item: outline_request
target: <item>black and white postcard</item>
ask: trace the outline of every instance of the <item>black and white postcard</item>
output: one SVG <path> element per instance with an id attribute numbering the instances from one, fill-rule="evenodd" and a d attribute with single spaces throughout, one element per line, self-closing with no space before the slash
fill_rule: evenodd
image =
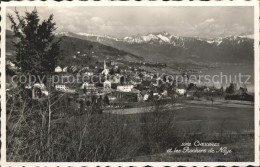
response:
<path id="1" fill-rule="evenodd" d="M 94 2 L 47 2 L 5 2 L 1 4 L 1 122 L 1 166 L 119 166 L 187 166 L 248 165 L 259 165 L 259 2 L 165 2 L 161 1 L 147 2 Z"/>

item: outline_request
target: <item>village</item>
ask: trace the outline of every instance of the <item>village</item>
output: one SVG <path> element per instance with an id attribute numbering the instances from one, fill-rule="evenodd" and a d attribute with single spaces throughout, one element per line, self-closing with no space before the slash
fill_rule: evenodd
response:
<path id="1" fill-rule="evenodd" d="M 87 112 L 93 104 L 100 109 L 95 110 L 102 114 L 102 110 L 107 109 L 133 107 L 140 103 L 143 104 L 147 101 L 146 105 L 154 105 L 148 101 L 160 100 L 169 101 L 179 99 L 190 100 L 198 99 L 210 100 L 213 104 L 214 99 L 241 100 L 251 101 L 253 100 L 252 96 L 247 93 L 246 87 L 237 88 L 236 84 L 232 83 L 224 91 L 224 87 L 218 88 L 212 86 L 208 86 L 202 82 L 198 81 L 194 82 L 189 80 L 189 73 L 184 70 L 174 76 L 179 76 L 181 80 L 165 75 L 159 75 L 156 71 L 152 72 L 147 71 L 142 68 L 144 66 L 160 67 L 166 67 L 166 64 L 154 63 L 141 63 L 127 62 L 127 64 L 132 64 L 127 66 L 125 62 L 106 59 L 102 62 L 98 62 L 93 66 L 57 66 L 54 71 L 53 78 L 48 80 L 47 84 L 40 83 L 36 83 L 27 86 L 27 89 L 31 91 L 32 99 L 37 100 L 44 99 L 49 95 L 50 91 L 54 91 L 61 96 L 68 102 L 74 101 L 78 110 L 82 113 Z M 15 65 L 9 60 L 7 62 L 7 69 L 14 70 L 16 69 Z"/>

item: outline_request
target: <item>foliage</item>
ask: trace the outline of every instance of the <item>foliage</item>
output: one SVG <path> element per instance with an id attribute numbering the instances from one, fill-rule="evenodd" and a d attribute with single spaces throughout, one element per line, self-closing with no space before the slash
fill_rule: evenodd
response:
<path id="1" fill-rule="evenodd" d="M 235 85 L 234 83 L 231 83 L 229 87 L 226 88 L 226 93 L 232 94 L 235 93 L 236 90 Z"/>
<path id="2" fill-rule="evenodd" d="M 174 113 L 169 114 L 161 111 L 165 109 L 163 102 L 155 102 L 155 106 L 149 109 L 150 114 L 127 116 L 121 116 L 108 112 L 101 114 L 90 114 L 95 109 L 90 107 L 83 115 L 77 109 L 75 101 L 67 102 L 67 96 L 53 95 L 51 103 L 52 108 L 51 110 L 52 114 L 49 114 L 49 100 L 33 100 L 29 98 L 24 98 L 22 106 L 19 102 L 19 96 L 17 89 L 9 93 L 7 112 L 7 153 L 8 161 L 118 161 L 137 156 L 158 153 L 165 150 L 167 144 L 172 145 L 175 137 L 174 130 Z M 145 151 L 148 143 L 150 149 Z M 49 127 L 49 122 L 52 125 Z"/>
<path id="3" fill-rule="evenodd" d="M 20 39 L 18 43 L 14 43 L 16 50 L 16 65 L 22 70 L 23 74 L 31 74 L 38 75 L 42 76 L 50 73 L 54 71 L 57 60 L 57 57 L 59 53 L 59 41 L 54 41 L 55 35 L 52 33 L 56 30 L 55 23 L 53 20 L 53 15 L 50 15 L 48 19 L 41 22 L 40 21 L 38 13 L 36 9 L 31 12 L 25 12 L 25 16 L 21 16 L 17 11 L 15 11 L 16 17 L 18 20 L 18 24 L 12 15 L 8 15 L 12 25 L 11 27 L 14 33 L 14 36 Z"/>

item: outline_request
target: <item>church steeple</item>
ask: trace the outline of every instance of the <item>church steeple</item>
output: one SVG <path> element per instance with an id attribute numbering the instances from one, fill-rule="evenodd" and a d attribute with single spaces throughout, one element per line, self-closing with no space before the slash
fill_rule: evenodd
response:
<path id="1" fill-rule="evenodd" d="M 106 61 L 104 59 L 104 68 L 102 72 L 102 74 L 104 74 L 107 79 L 107 75 L 109 74 L 109 69 L 107 69 L 106 65 Z"/>
<path id="2" fill-rule="evenodd" d="M 106 69 L 106 61 L 104 59 L 104 69 Z"/>

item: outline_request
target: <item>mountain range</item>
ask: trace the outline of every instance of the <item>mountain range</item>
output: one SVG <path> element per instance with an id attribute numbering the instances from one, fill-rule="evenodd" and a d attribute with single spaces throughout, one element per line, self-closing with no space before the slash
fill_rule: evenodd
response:
<path id="1" fill-rule="evenodd" d="M 141 35 L 129 36 L 122 38 L 118 38 L 106 35 L 99 35 L 83 33 L 62 32 L 55 35 L 60 36 L 67 36 L 81 39 L 96 42 L 113 47 L 114 48 L 125 51 L 144 58 L 149 61 L 153 61 L 165 63 L 174 62 L 183 62 L 206 63 L 248 63 L 253 62 L 254 58 L 254 47 L 253 49 L 254 40 L 252 39 L 252 35 L 230 36 L 212 39 L 208 39 L 196 37 L 188 37 L 176 36 L 171 34 L 167 32 L 162 32 L 150 33 L 145 35 Z"/>
<path id="2" fill-rule="evenodd" d="M 145 61 L 158 62 L 170 64 L 179 63 L 211 64 L 212 63 L 252 63 L 254 60 L 254 40 L 249 36 L 229 36 L 220 38 L 210 39 L 195 37 L 188 37 L 176 36 L 166 32 L 161 32 L 151 33 L 144 35 L 126 36 L 128 37 L 118 38 L 106 35 L 99 35 L 83 33 L 61 32 L 55 34 L 57 38 L 62 38 L 61 45 L 62 55 L 64 60 L 69 56 L 71 56 L 76 50 L 84 53 L 88 51 L 88 47 L 92 44 L 97 59 L 103 59 L 108 57 L 116 60 L 121 59 L 132 61 Z M 12 32 L 7 29 L 6 34 L 7 52 L 15 52 L 14 48 L 12 48 L 11 41 L 15 40 L 12 36 Z"/>

